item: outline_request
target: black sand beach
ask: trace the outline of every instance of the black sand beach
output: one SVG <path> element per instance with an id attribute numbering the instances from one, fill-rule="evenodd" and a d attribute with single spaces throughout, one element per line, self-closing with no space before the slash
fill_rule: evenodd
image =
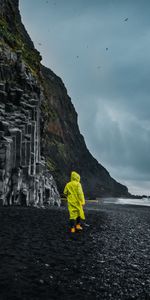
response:
<path id="1" fill-rule="evenodd" d="M 90 226 L 85 226 L 83 233 L 70 234 L 67 229 L 68 214 L 66 208 L 53 208 L 47 209 L 0 207 L 0 300 L 24 300 L 29 299 L 34 300 L 69 299 L 67 300 L 78 299 L 141 299 L 150 299 L 150 207 L 119 205 L 108 204 L 100 206 L 99 210 L 87 204 L 86 212 L 87 222 Z"/>

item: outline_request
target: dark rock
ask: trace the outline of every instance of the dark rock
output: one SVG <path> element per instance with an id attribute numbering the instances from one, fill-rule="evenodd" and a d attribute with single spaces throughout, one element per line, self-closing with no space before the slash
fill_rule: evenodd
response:
<path id="1" fill-rule="evenodd" d="M 0 91 L 5 91 L 5 84 L 4 83 L 0 83 Z"/>
<path id="2" fill-rule="evenodd" d="M 45 163 L 41 162 L 40 145 L 40 129 L 39 131 L 40 123 L 40 100 L 39 95 L 35 91 L 31 94 L 31 86 L 38 81 L 28 71 L 28 75 L 31 79 L 29 89 L 25 79 L 24 90 L 20 83 L 20 79 L 15 72 L 14 65 L 10 63 L 9 73 L 13 75 L 13 80 L 9 82 L 8 70 L 3 65 L 3 78 L 7 83 L 7 94 L 5 91 L 5 86 L 1 81 L 0 96 L 1 94 L 0 103 L 0 116 L 2 117 L 0 121 L 0 200 L 2 205 L 20 205 L 25 206 L 29 205 L 38 206 L 60 204 L 60 197 L 54 180 L 47 170 Z M 7 62 L 7 56 L 10 57 L 13 50 L 3 47 L 3 49 L 5 60 L 5 65 Z M 23 66 L 24 64 L 21 60 L 21 55 L 18 59 Z M 24 79 L 27 76 L 24 73 Z M 23 96 L 24 101 L 21 100 Z"/>
<path id="3" fill-rule="evenodd" d="M 80 133 L 77 121 L 77 114 L 68 95 L 63 83 L 60 78 L 55 75 L 51 70 L 42 66 L 41 70 L 46 87 L 45 92 L 47 96 L 42 106 L 42 122 L 43 130 L 42 135 L 43 141 L 42 146 L 42 150 L 50 162 L 49 166 L 52 173 L 55 178 L 61 193 L 63 192 L 64 185 L 69 179 L 70 173 L 73 169 L 77 171 L 81 174 L 81 178 L 86 196 L 92 198 L 103 196 L 127 196 L 128 192 L 127 188 L 114 180 L 109 174 L 107 170 L 92 156 L 87 148 L 83 137 Z M 51 80 L 52 76 L 55 80 Z"/>
<path id="4" fill-rule="evenodd" d="M 126 187 L 117 182 L 111 177 L 106 169 L 94 159 L 87 148 L 83 137 L 80 133 L 77 121 L 78 117 L 65 87 L 61 79 L 50 70 L 40 64 L 41 58 L 40 54 L 35 48 L 21 21 L 18 5 L 18 1 L 7 0 L 0 0 L 0 16 L 4 22 L 5 30 L 1 32 L 2 42 L 0 46 L 0 103 L 11 103 L 16 106 L 16 111 L 19 115 L 13 112 L 13 106 L 7 105 L 6 110 L 2 109 L 1 114 L 8 125 L 2 123 L 3 127 L 4 137 L 11 135 L 12 142 L 6 146 L 8 154 L 10 154 L 9 146 L 13 148 L 13 161 L 8 166 L 12 165 L 17 168 L 21 162 L 25 179 L 23 183 L 27 192 L 27 204 L 32 199 L 33 203 L 41 202 L 41 194 L 46 203 L 57 195 L 55 183 L 49 179 L 49 185 L 54 187 L 52 190 L 47 187 L 44 193 L 44 179 L 37 174 L 38 166 L 40 166 L 41 154 L 46 157 L 46 162 L 41 175 L 43 177 L 47 166 L 49 170 L 56 180 L 60 193 L 62 193 L 65 183 L 69 180 L 70 172 L 74 169 L 81 174 L 82 183 L 86 196 L 91 197 L 108 196 L 129 196 L 128 191 Z M 11 181 L 11 169 L 8 178 L 5 178 L 5 182 Z M 10 114 L 15 116 L 17 120 L 10 118 Z M 5 90 L 3 85 L 4 81 L 6 83 Z M 17 132 L 21 132 L 19 138 Z M 26 137 L 29 133 L 30 138 Z M 18 35 L 20 38 L 18 43 Z"/>
<path id="5" fill-rule="evenodd" d="M 1 90 L 0 91 L 0 101 L 4 103 L 6 103 L 7 95 L 7 93 L 5 91 Z"/>
<path id="6" fill-rule="evenodd" d="M 5 107 L 5 111 L 8 112 L 14 112 L 14 105 L 11 103 L 7 103 Z"/>

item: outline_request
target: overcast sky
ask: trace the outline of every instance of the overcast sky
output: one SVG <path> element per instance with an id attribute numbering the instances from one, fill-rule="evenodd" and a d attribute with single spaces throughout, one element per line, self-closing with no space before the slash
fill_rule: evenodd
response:
<path id="1" fill-rule="evenodd" d="M 37 49 L 41 52 L 43 59 L 42 63 L 53 70 L 63 81 L 78 113 L 80 131 L 84 135 L 87 146 L 95 158 L 109 171 L 110 175 L 120 182 L 128 186 L 129 191 L 135 194 L 150 194 L 150 71 L 150 0 L 144 0 L 24 0 L 20 0 L 20 9 L 23 22 Z"/>

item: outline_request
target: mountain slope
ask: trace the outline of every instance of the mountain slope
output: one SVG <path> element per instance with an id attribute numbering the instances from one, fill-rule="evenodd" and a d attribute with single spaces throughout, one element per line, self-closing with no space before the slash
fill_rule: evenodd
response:
<path id="1" fill-rule="evenodd" d="M 41 71 L 43 78 L 43 82 L 46 98 L 42 106 L 44 125 L 42 133 L 43 140 L 42 143 L 43 147 L 42 149 L 45 156 L 46 154 L 48 166 L 57 182 L 60 192 L 62 192 L 65 183 L 69 178 L 71 170 L 75 170 L 80 173 L 85 192 L 88 197 L 109 196 L 119 196 L 128 194 L 127 188 L 124 186 L 118 183 L 112 178 L 110 176 L 107 170 L 101 165 L 97 161 L 90 153 L 86 146 L 83 136 L 80 133 L 77 121 L 77 114 L 69 96 L 67 95 L 67 91 L 61 79 L 55 75 L 52 71 L 41 65 Z"/>
<path id="2" fill-rule="evenodd" d="M 92 156 L 88 150 L 83 137 L 79 130 L 77 119 L 77 114 L 65 87 L 61 79 L 57 76 L 49 69 L 45 67 L 40 63 L 41 59 L 40 53 L 35 49 L 33 44 L 22 23 L 18 6 L 18 0 L 0 0 L 0 26 L 1 44 L 5 43 L 15 51 L 17 50 L 21 50 L 23 59 L 30 70 L 37 80 L 44 95 L 42 99 L 41 108 L 41 150 L 47 161 L 47 166 L 57 182 L 59 192 L 62 193 L 64 185 L 69 179 L 71 170 L 75 170 L 80 173 L 85 193 L 87 197 L 112 196 L 128 196 L 128 189 L 123 185 L 117 182 L 111 177 L 106 169 Z"/>

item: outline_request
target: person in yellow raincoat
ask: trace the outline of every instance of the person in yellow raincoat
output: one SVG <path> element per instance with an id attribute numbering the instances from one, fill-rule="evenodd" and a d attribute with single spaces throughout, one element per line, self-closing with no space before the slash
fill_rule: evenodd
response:
<path id="1" fill-rule="evenodd" d="M 85 200 L 83 191 L 82 186 L 80 182 L 80 175 L 74 171 L 71 174 L 71 181 L 67 183 L 64 189 L 64 195 L 67 196 L 68 206 L 70 221 L 71 232 L 73 233 L 77 230 L 82 230 L 81 221 L 81 220 L 85 220 L 85 215 L 83 209 L 83 205 L 85 205 Z"/>

